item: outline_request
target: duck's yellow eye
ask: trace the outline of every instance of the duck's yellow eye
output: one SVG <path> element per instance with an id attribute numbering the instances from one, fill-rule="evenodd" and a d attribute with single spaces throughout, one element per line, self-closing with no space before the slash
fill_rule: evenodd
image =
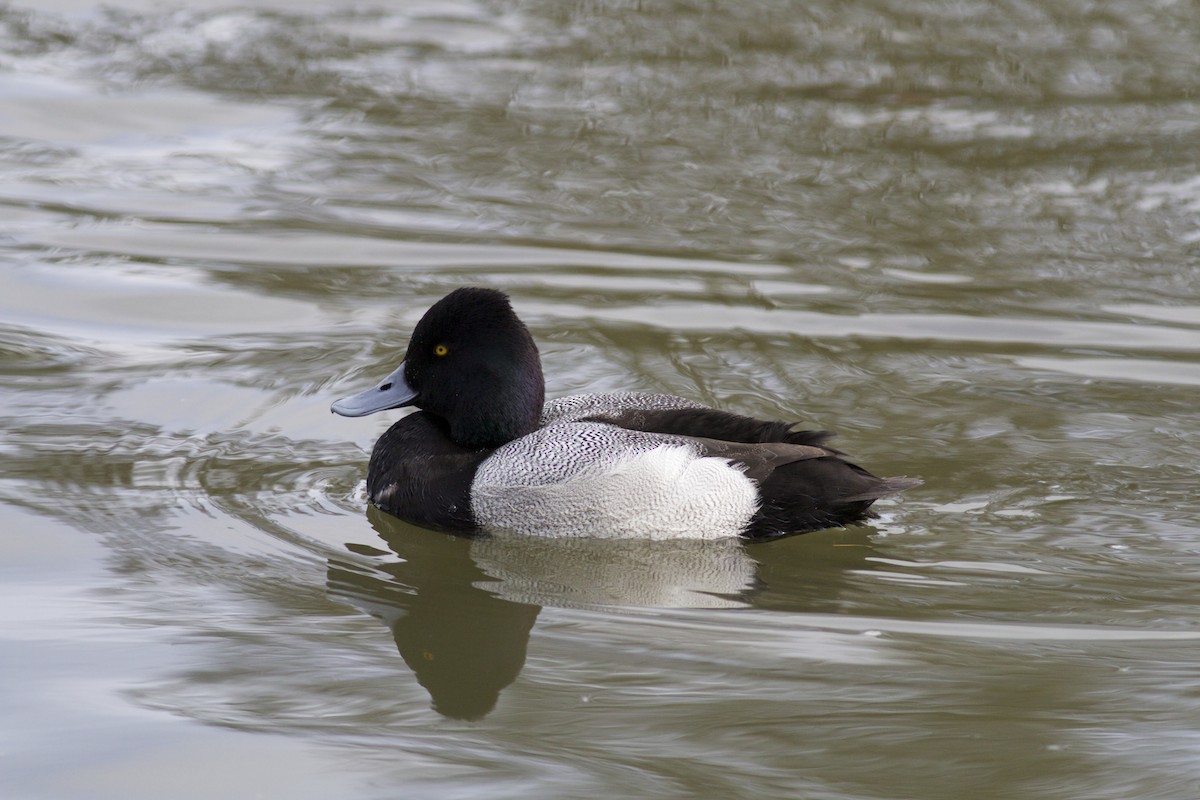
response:
<path id="1" fill-rule="evenodd" d="M 448 354 L 448 349 L 444 344 L 439 344 L 435 346 L 434 350 L 434 354 L 440 357 Z"/>

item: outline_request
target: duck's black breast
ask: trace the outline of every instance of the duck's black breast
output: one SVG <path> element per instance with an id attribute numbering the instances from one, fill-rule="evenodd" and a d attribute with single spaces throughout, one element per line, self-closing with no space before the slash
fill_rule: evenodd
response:
<path id="1" fill-rule="evenodd" d="M 463 448 L 452 441 L 444 424 L 438 418 L 419 410 L 395 423 L 375 444 L 368 467 L 367 490 L 370 501 L 382 510 L 416 525 L 441 530 L 467 532 L 479 529 L 471 513 L 470 493 L 472 482 L 479 465 L 492 451 Z"/>

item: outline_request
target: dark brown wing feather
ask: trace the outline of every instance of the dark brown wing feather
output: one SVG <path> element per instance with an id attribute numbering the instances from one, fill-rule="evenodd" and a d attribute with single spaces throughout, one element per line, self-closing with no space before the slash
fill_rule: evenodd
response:
<path id="1" fill-rule="evenodd" d="M 825 441 L 833 437 L 833 432 L 808 430 L 798 431 L 792 430 L 796 423 L 762 420 L 715 409 L 699 408 L 698 409 L 637 409 L 593 417 L 585 421 L 607 422 L 627 429 L 647 432 L 717 439 L 730 442 L 755 443 L 777 442 L 802 445 L 823 446 Z"/>

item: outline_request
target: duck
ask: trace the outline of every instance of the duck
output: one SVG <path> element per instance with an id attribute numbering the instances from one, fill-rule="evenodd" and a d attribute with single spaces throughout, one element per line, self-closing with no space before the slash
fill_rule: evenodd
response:
<path id="1" fill-rule="evenodd" d="M 367 466 L 366 493 L 371 505 L 419 527 L 455 533 L 600 538 L 765 540 L 863 522 L 877 516 L 870 508 L 875 501 L 921 484 L 917 477 L 877 477 L 828 445 L 828 431 L 797 430 L 794 423 L 759 419 L 713 408 L 679 396 L 646 392 L 588 393 L 545 401 L 545 382 L 537 344 L 504 292 L 492 288 L 466 287 L 454 290 L 430 307 L 413 329 L 401 364 L 374 387 L 331 403 L 331 412 L 351 418 L 409 406 L 418 409 L 393 424 L 375 443 Z"/>

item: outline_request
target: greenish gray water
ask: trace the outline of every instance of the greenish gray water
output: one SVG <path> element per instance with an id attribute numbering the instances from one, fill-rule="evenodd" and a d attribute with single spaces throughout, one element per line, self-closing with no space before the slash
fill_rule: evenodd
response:
<path id="1" fill-rule="evenodd" d="M 0 792 L 5 798 L 418 797 L 1194 798 L 1200 795 L 1198 392 L 1200 373 L 1200 14 L 1192 3 L 372 3 L 110 4 L 63 1 L 0 8 L 0 454 Z M 922 475 L 925 486 L 882 505 L 879 524 L 765 544 L 476 542 L 424 532 L 366 509 L 361 486 L 369 446 L 391 419 L 335 419 L 327 405 L 389 369 L 421 311 L 452 287 L 479 284 L 506 289 L 541 344 L 550 395 L 621 389 L 669 390 L 735 411 L 837 429 L 840 446 L 878 473 Z"/>

